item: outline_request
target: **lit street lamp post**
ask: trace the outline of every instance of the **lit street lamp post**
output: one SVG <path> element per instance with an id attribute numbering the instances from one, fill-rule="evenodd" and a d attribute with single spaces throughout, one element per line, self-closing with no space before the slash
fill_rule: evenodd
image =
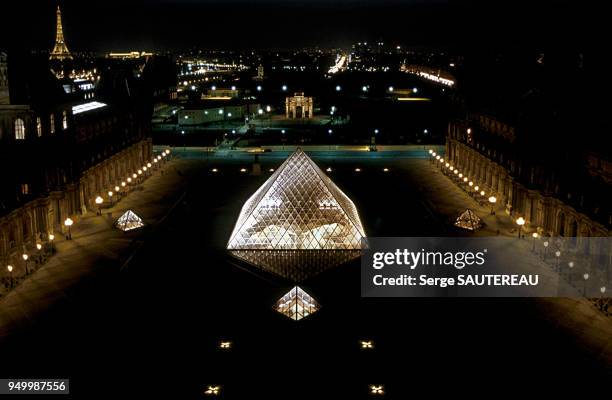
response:
<path id="1" fill-rule="evenodd" d="M 491 206 L 491 215 L 495 215 L 495 212 L 494 207 L 497 200 L 495 196 L 490 196 L 488 200 Z"/>
<path id="2" fill-rule="evenodd" d="M 525 220 L 523 217 L 519 217 L 516 221 L 516 223 L 518 226 L 518 236 L 519 240 L 521 238 L 521 234 L 522 228 L 526 221 Z"/>
<path id="3" fill-rule="evenodd" d="M 68 240 L 72 240 L 71 231 L 71 227 L 73 224 L 73 220 L 69 217 L 65 219 L 64 224 L 68 229 L 68 232 L 66 238 Z"/>
<path id="4" fill-rule="evenodd" d="M 543 245 L 544 247 L 543 259 L 545 262 L 547 254 L 547 249 L 549 245 L 549 242 L 548 241 L 544 241 Z"/>
<path id="5" fill-rule="evenodd" d="M 532 235 L 533 240 L 532 251 L 533 252 L 535 252 L 536 240 L 538 237 L 539 236 L 537 232 L 534 232 Z"/>
<path id="6" fill-rule="evenodd" d="M 9 271 L 10 287 L 13 288 L 14 286 L 14 280 L 12 270 L 13 272 L 13 267 L 12 265 L 8 265 L 7 267 L 8 273 Z"/>
<path id="7" fill-rule="evenodd" d="M 52 253 L 55 252 L 55 248 L 54 241 L 55 237 L 54 234 L 49 234 L 48 237 L 49 241 L 51 245 L 51 251 Z"/>
<path id="8" fill-rule="evenodd" d="M 26 275 L 29 275 L 30 271 L 29 273 L 28 261 L 29 257 L 26 253 L 22 254 L 22 257 L 24 261 L 25 265 L 25 269 Z"/>
<path id="9" fill-rule="evenodd" d="M 98 207 L 97 215 L 102 215 L 101 210 L 101 206 L 103 202 L 103 198 L 101 196 L 97 196 L 95 199 L 95 203 L 99 206 Z"/>

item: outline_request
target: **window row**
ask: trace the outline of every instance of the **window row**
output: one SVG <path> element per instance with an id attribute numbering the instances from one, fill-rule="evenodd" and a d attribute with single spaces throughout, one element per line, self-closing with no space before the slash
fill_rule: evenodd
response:
<path id="1" fill-rule="evenodd" d="M 26 136 L 26 127 L 24 119 L 20 118 L 16 118 L 14 121 L 14 134 L 16 140 L 25 140 Z M 36 131 L 37 137 L 42 137 L 43 130 L 41 117 L 36 117 Z M 54 134 L 56 129 L 55 120 L 55 116 L 52 112 L 49 117 L 50 134 Z M 68 116 L 66 111 L 62 111 L 62 129 L 65 130 L 68 128 Z"/>

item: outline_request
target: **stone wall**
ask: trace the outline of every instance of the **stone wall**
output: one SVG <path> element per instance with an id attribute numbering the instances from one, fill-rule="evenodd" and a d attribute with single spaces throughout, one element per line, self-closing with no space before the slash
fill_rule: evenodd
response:
<path id="1" fill-rule="evenodd" d="M 112 190 L 128 177 L 128 173 L 132 173 L 152 159 L 152 144 L 150 139 L 145 139 L 115 154 L 84 172 L 78 182 L 66 184 L 62 190 L 52 192 L 47 196 L 29 202 L 19 208 L 0 218 L 0 268 L 11 263 L 18 264 L 22 254 L 35 247 L 36 243 L 48 240 L 49 234 L 64 234 L 65 228 L 63 222 L 68 216 L 76 221 L 82 215 L 95 207 L 95 197 Z"/>

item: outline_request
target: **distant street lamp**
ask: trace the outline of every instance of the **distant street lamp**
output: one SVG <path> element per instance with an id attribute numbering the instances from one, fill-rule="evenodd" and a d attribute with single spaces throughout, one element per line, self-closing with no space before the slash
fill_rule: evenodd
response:
<path id="1" fill-rule="evenodd" d="M 64 224 L 68 229 L 68 233 L 66 237 L 67 240 L 72 240 L 71 231 L 71 226 L 74 224 L 73 220 L 69 217 L 65 219 Z"/>
<path id="2" fill-rule="evenodd" d="M 101 215 L 101 206 L 103 202 L 103 198 L 101 196 L 97 196 L 95 199 L 95 203 L 99 206 L 98 207 L 97 215 Z"/>
<path id="3" fill-rule="evenodd" d="M 495 215 L 495 212 L 494 207 L 497 200 L 495 196 L 490 196 L 488 199 L 489 202 L 491 206 L 491 215 Z"/>
<path id="4" fill-rule="evenodd" d="M 339 92 L 341 91 L 341 86 L 339 85 L 337 85 L 335 89 L 338 93 Z"/>
<path id="5" fill-rule="evenodd" d="M 536 239 L 540 236 L 539 235 L 537 232 L 533 232 L 532 235 L 533 240 L 532 251 L 535 252 Z"/>
<path id="6" fill-rule="evenodd" d="M 49 234 L 48 237 L 49 241 L 51 245 L 51 251 L 54 252 L 55 250 L 54 240 L 55 238 L 54 234 Z"/>
<path id="7" fill-rule="evenodd" d="M 560 261 L 561 253 L 558 249 L 555 253 L 556 259 L 557 259 L 556 266 L 557 271 L 561 270 L 560 269 Z"/>
<path id="8" fill-rule="evenodd" d="M 114 195 L 113 191 L 109 191 L 108 193 L 110 205 L 112 206 L 113 204 L 113 193 Z"/>
<path id="9" fill-rule="evenodd" d="M 544 241 L 543 244 L 544 247 L 543 260 L 546 260 L 547 253 L 547 249 L 549 245 L 549 242 L 548 241 Z"/>
<path id="10" fill-rule="evenodd" d="M 13 266 L 8 264 L 7 269 L 9 273 L 10 281 L 10 287 L 13 288 L 14 286 L 14 281 L 12 272 L 13 270 Z"/>
<path id="11" fill-rule="evenodd" d="M 526 221 L 525 220 L 523 217 L 520 217 L 515 220 L 517 221 L 515 221 L 518 226 L 518 237 L 520 240 L 521 236 L 521 232 L 522 228 Z"/>
<path id="12" fill-rule="evenodd" d="M 22 254 L 22 257 L 25 263 L 26 276 L 27 275 L 29 275 L 30 271 L 29 272 L 28 261 L 29 257 L 28 254 L 24 254 L 26 253 Z"/>

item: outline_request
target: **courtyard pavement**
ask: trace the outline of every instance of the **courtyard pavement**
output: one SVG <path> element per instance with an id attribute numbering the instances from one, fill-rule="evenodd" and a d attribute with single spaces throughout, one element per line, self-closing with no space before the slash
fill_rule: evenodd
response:
<path id="1" fill-rule="evenodd" d="M 410 160 L 411 181 L 417 183 L 423 191 L 427 206 L 450 225 L 466 209 L 471 209 L 484 221 L 484 227 L 474 236 L 504 236 L 517 238 L 513 243 L 512 251 L 524 254 L 523 271 L 537 272 L 544 281 L 552 283 L 558 282 L 568 284 L 550 265 L 544 264 L 539 257 L 532 252 L 533 240 L 530 236 L 532 231 L 528 228 L 524 239 L 518 241 L 518 233 L 514 218 L 507 214 L 502 204 L 496 204 L 495 214 L 491 216 L 489 204 L 482 205 L 441 172 L 440 168 L 426 160 Z M 585 343 L 594 356 L 608 361 L 612 369 L 612 318 L 606 316 L 596 309 L 588 299 L 582 298 L 534 298 L 534 304 L 543 311 L 542 315 L 556 325 L 567 330 L 577 337 L 578 341 Z M 542 247 L 542 239 L 536 240 L 536 247 Z M 583 271 L 577 270 L 576 274 L 581 276 Z"/>
<path id="2" fill-rule="evenodd" d="M 84 283 L 95 280 L 104 274 L 116 272 L 126 264 L 145 239 L 148 232 L 155 228 L 180 200 L 192 174 L 200 166 L 199 162 L 176 159 L 165 163 L 111 207 L 103 208 L 101 217 L 94 209 L 76 221 L 72 228 L 72 240 L 68 240 L 60 233 L 56 234 L 55 246 L 57 251 L 48 261 L 16 287 L 0 299 L 0 340 L 34 322 L 46 310 L 61 301 L 72 301 L 71 293 Z M 113 226 L 115 222 L 126 210 L 131 210 L 141 217 L 146 226 L 141 229 L 124 233 Z"/>

